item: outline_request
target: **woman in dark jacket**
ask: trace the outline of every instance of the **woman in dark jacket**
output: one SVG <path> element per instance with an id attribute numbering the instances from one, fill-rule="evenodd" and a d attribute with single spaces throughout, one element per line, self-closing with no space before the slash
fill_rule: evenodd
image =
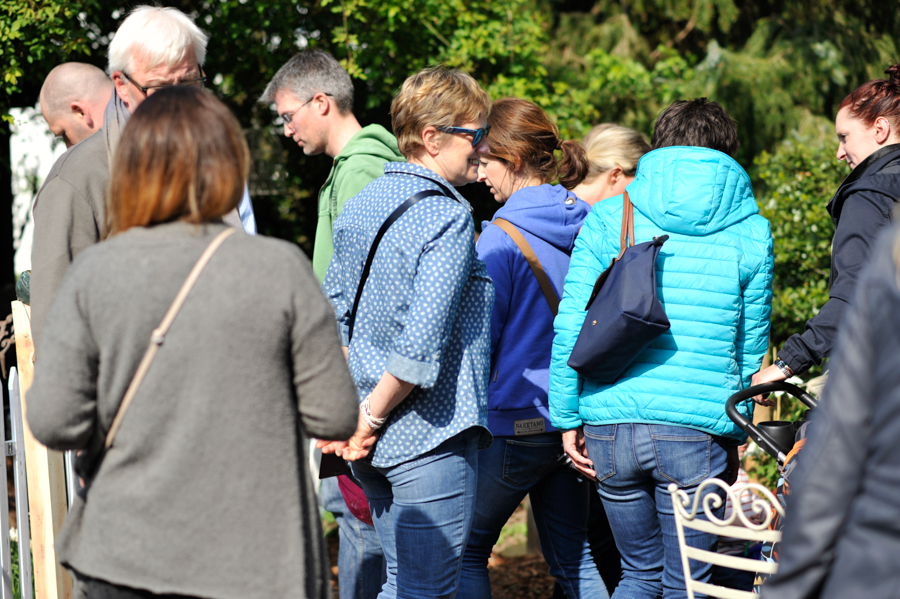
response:
<path id="1" fill-rule="evenodd" d="M 459 598 L 484 599 L 492 596 L 486 565 L 504 524 L 527 494 L 530 499 L 545 559 L 568 597 L 607 597 L 607 591 L 592 560 L 587 533 L 589 484 L 566 464 L 560 433 L 550 425 L 547 406 L 548 378 L 555 307 L 544 294 L 550 292 L 554 304 L 558 303 L 575 238 L 591 207 L 568 190 L 582 181 L 590 168 L 584 150 L 577 141 L 560 141 L 557 128 L 538 105 L 521 99 L 505 98 L 494 103 L 487 121 L 492 131 L 488 139 L 489 152 L 480 158 L 479 179 L 488 185 L 495 199 L 503 204 L 478 240 L 477 254 L 485 263 L 495 288 L 495 301 L 491 319 L 491 377 L 488 388 L 488 423 L 495 442 L 480 454 L 475 515 L 463 562 Z M 500 218 L 506 221 L 535 254 L 553 289 L 543 290 L 513 237 L 498 224 Z M 560 160 L 553 153 L 559 148 Z"/>
<path id="2" fill-rule="evenodd" d="M 842 101 L 836 119 L 836 131 L 839 142 L 837 158 L 846 162 L 852 169 L 827 207 L 835 227 L 832 245 L 832 261 L 829 300 L 814 317 L 807 322 L 805 332 L 790 337 L 778 354 L 775 364 L 757 373 L 753 378 L 754 385 L 772 381 L 779 381 L 796 374 L 801 374 L 830 354 L 844 313 L 854 294 L 859 274 L 881 229 L 890 223 L 896 202 L 900 200 L 900 63 L 888 68 L 889 79 L 871 81 L 859 87 Z"/>
<path id="3" fill-rule="evenodd" d="M 56 450 L 83 450 L 77 466 L 94 463 L 152 338 L 159 347 L 109 448 L 77 494 L 56 547 L 61 563 L 79 579 L 81 596 L 110 598 L 195 597 L 230 599 L 331 596 L 315 494 L 307 468 L 304 437 L 347 439 L 356 425 L 355 389 L 339 345 L 332 312 L 308 261 L 294 244 L 237 232 L 225 239 L 201 272 L 164 338 L 156 331 L 202 253 L 231 229 L 220 219 L 240 203 L 250 159 L 239 123 L 222 103 L 199 89 L 175 87 L 158 91 L 142 103 L 125 128 L 112 165 L 108 211 L 112 237 L 81 252 L 68 270 L 48 315 L 32 388 L 28 394 L 28 420 L 36 439 Z"/>

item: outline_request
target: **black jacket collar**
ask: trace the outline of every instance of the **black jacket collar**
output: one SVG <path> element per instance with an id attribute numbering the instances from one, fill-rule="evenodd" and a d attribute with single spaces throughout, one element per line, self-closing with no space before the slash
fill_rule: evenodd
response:
<path id="1" fill-rule="evenodd" d="M 900 159 L 900 144 L 891 144 L 876 151 L 869 156 L 845 177 L 834 196 L 827 205 L 827 209 L 836 223 L 839 217 L 842 205 L 850 186 L 866 175 L 880 171 L 885 166 L 896 159 Z"/>

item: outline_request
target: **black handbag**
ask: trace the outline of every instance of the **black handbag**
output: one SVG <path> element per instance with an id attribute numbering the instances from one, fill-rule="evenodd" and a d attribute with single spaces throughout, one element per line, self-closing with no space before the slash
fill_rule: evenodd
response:
<path id="1" fill-rule="evenodd" d="M 656 260 L 664 242 L 668 239 L 667 234 L 634 246 L 634 222 L 633 207 L 627 192 L 625 191 L 619 254 L 598 278 L 586 307 L 587 314 L 568 361 L 569 366 L 585 377 L 604 383 L 614 383 L 637 357 L 644 350 L 665 331 L 669 330 L 670 324 L 664 309 L 657 296 Z"/>

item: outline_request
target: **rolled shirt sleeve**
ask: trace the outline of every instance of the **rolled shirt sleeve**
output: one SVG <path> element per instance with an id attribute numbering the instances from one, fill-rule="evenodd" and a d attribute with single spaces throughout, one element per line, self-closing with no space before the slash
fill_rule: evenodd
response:
<path id="1" fill-rule="evenodd" d="M 400 379 L 424 388 L 433 386 L 440 371 L 442 352 L 456 315 L 462 290 L 468 278 L 474 256 L 471 250 L 474 240 L 474 223 L 460 204 L 450 206 L 447 223 L 425 244 L 417 265 L 412 285 L 413 292 L 406 316 L 404 329 L 394 342 L 384 370 Z"/>

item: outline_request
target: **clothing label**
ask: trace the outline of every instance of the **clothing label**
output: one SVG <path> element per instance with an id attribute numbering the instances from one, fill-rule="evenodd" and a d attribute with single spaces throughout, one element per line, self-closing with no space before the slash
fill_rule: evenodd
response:
<path id="1" fill-rule="evenodd" d="M 532 419 L 514 421 L 514 431 L 515 436 L 537 434 L 546 432 L 546 427 L 544 418 L 541 417 Z"/>

